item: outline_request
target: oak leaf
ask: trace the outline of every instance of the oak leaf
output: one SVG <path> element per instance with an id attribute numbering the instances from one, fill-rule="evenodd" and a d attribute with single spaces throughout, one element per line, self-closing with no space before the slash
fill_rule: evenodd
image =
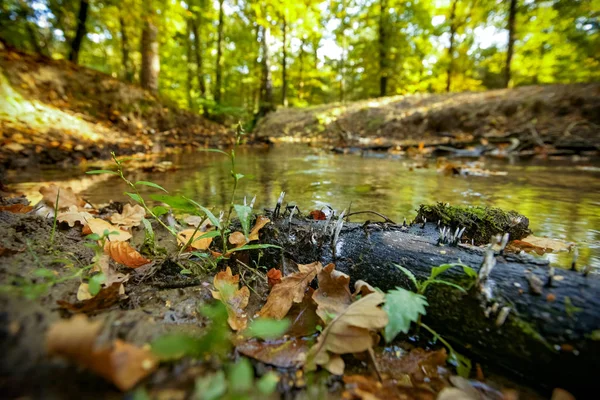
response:
<path id="1" fill-rule="evenodd" d="M 118 226 L 121 226 L 125 228 L 129 228 L 140 225 L 146 213 L 145 209 L 141 206 L 137 204 L 135 205 L 126 204 L 123 208 L 123 210 L 120 214 L 116 213 L 111 216 L 110 219 L 112 223 Z"/>
<path id="2" fill-rule="evenodd" d="M 136 268 L 149 263 L 151 261 L 143 256 L 131 246 L 128 242 L 110 242 L 106 241 L 104 248 L 104 252 L 110 256 L 116 262 L 132 268 Z"/>
<path id="3" fill-rule="evenodd" d="M 88 220 L 86 226 L 89 232 L 102 236 L 105 231 L 109 231 L 108 240 L 113 241 L 125 241 L 129 240 L 133 236 L 128 232 L 124 231 L 106 221 L 99 218 L 93 218 Z M 85 226 L 84 228 L 84 234 L 86 231 Z"/>
<path id="4" fill-rule="evenodd" d="M 388 315 L 378 306 L 385 301 L 384 294 L 377 292 L 366 296 L 353 303 L 334 319 L 325 329 L 318 338 L 317 342 L 311 349 L 307 357 L 308 362 L 305 367 L 308 371 L 316 369 L 318 364 L 334 374 L 342 375 L 344 368 L 344 363 L 339 355 L 344 354 L 361 352 L 372 349 L 374 342 L 371 332 L 378 330 L 386 326 L 388 322 Z"/>
<path id="5" fill-rule="evenodd" d="M 231 267 L 227 267 L 225 271 L 221 271 L 215 275 L 213 282 L 216 290 L 211 292 L 214 299 L 220 300 L 226 307 L 228 314 L 228 322 L 231 328 L 236 331 L 240 331 L 246 328 L 248 320 L 247 315 L 244 310 L 248 304 L 250 293 L 248 286 L 244 286 L 238 290 L 239 282 L 239 275 L 232 275 Z"/>
<path id="6" fill-rule="evenodd" d="M 355 289 L 352 297 L 354 301 L 359 295 L 363 297 L 369 294 L 376 292 L 376 289 L 374 288 L 368 283 L 362 280 L 357 280 L 354 285 Z"/>
<path id="7" fill-rule="evenodd" d="M 309 284 L 322 269 L 322 265 L 319 261 L 313 263 L 304 265 L 300 264 L 298 266 L 299 271 L 284 277 L 281 282 L 273 287 L 267 299 L 266 303 L 258 314 L 263 317 L 281 319 L 286 316 L 293 303 L 298 303 L 302 302 L 306 290 Z"/>
<path id="8" fill-rule="evenodd" d="M 84 316 L 76 316 L 68 320 L 62 320 L 51 325 L 46 337 L 47 352 L 51 355 L 62 356 L 82 366 L 87 368 L 111 382 L 121 390 L 126 391 L 131 389 L 142 379 L 154 371 L 158 366 L 158 361 L 148 349 L 139 347 L 118 339 L 113 342 L 103 346 L 97 346 L 96 341 L 102 328 L 102 321 L 91 322 Z"/>
<path id="9" fill-rule="evenodd" d="M 20 203 L 18 204 L 14 204 L 2 206 L 0 206 L 0 212 L 4 211 L 5 212 L 9 212 L 19 214 L 27 213 L 33 210 L 33 206 L 21 204 Z"/>
<path id="10" fill-rule="evenodd" d="M 78 221 L 81 225 L 86 225 L 88 221 L 94 218 L 90 213 L 83 211 L 79 211 L 78 207 L 74 205 L 68 207 L 68 211 L 60 212 L 57 216 L 57 220 L 60 222 L 66 222 L 70 227 L 74 227 Z"/>
<path id="11" fill-rule="evenodd" d="M 187 229 L 182 231 L 177 234 L 177 239 L 180 246 L 185 246 L 193 235 L 193 239 L 190 245 L 193 249 L 200 250 L 207 250 L 212 242 L 212 237 L 204 238 L 200 238 L 207 233 L 194 229 Z"/>
<path id="12" fill-rule="evenodd" d="M 336 317 L 348 307 L 352 302 L 352 297 L 349 288 L 350 277 L 343 273 L 335 270 L 335 265 L 331 262 L 318 273 L 318 282 L 319 288 L 313 293 L 313 300 L 318 304 L 317 313 L 322 320 L 326 322 L 330 321 Z"/>
<path id="13" fill-rule="evenodd" d="M 65 188 L 61 188 L 53 184 L 47 187 L 45 186 L 40 188 L 39 191 L 43 196 L 43 201 L 51 207 L 56 209 L 56 200 L 58 195 L 58 209 L 60 210 L 69 208 L 71 206 L 84 207 L 86 203 L 80 196 L 76 195 L 70 187 Z"/>

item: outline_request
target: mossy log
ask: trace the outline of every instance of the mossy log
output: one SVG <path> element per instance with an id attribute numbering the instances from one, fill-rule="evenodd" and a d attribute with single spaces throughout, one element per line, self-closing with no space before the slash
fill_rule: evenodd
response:
<path id="1" fill-rule="evenodd" d="M 493 269 L 483 291 L 476 285 L 466 294 L 447 285 L 430 285 L 426 293 L 429 305 L 424 321 L 445 338 L 477 361 L 519 374 L 531 384 L 547 389 L 559 386 L 576 393 L 598 385 L 594 377 L 600 369 L 600 343 L 597 339 L 600 327 L 600 277 L 569 270 L 558 270 L 552 282 L 548 282 L 551 269 L 547 261 L 527 255 L 496 255 L 497 264 Z M 403 225 L 345 223 L 334 244 L 334 222 L 316 221 L 300 218 L 277 219 L 271 216 L 273 223 L 266 226 L 261 233 L 261 241 L 279 245 L 284 251 L 268 249 L 267 256 L 270 261 L 286 264 L 283 260 L 290 259 L 299 263 L 307 263 L 319 260 L 323 263 L 335 262 L 337 269 L 350 275 L 352 282 L 362 279 L 383 290 L 399 287 L 414 290 L 411 281 L 393 264 L 399 264 L 410 270 L 420 281 L 429 277 L 432 266 L 461 261 L 479 271 L 484 259 L 484 250 L 474 246 L 438 246 L 437 241 L 439 234 L 434 223 Z M 460 268 L 453 268 L 444 273 L 443 279 L 464 285 L 466 277 Z"/>

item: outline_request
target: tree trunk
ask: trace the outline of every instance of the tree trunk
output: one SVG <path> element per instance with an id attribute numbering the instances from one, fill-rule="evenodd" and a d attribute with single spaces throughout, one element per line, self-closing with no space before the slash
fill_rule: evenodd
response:
<path id="1" fill-rule="evenodd" d="M 129 42 L 127 33 L 126 29 L 126 25 L 123 14 L 123 10 L 119 10 L 119 19 L 121 39 L 121 48 L 122 60 L 123 76 L 124 80 L 128 82 L 133 82 L 133 71 L 130 64 L 129 51 Z"/>
<path id="2" fill-rule="evenodd" d="M 447 73 L 446 92 L 450 92 L 451 88 L 451 81 L 453 72 L 454 62 L 454 44 L 457 26 L 456 25 L 456 11 L 458 0 L 454 0 L 452 4 L 451 12 L 449 20 L 450 22 L 450 35 L 448 53 L 449 59 L 449 63 Z"/>
<path id="3" fill-rule="evenodd" d="M 77 19 L 77 23 L 76 32 L 74 37 L 71 43 L 69 56 L 69 60 L 77 64 L 78 62 L 80 50 L 83 40 L 87 32 L 86 27 L 86 23 L 88 12 L 89 4 L 88 0 L 80 0 L 80 5 Z"/>
<path id="4" fill-rule="evenodd" d="M 216 76 L 214 96 L 216 103 L 221 103 L 222 79 L 222 52 L 223 30 L 224 26 L 223 25 L 224 16 L 223 3 L 224 0 L 219 0 L 219 20 L 218 29 L 217 48 L 216 71 Z"/>
<path id="5" fill-rule="evenodd" d="M 158 39 L 158 30 L 154 21 L 155 11 L 149 5 L 150 9 L 144 18 L 141 42 L 141 51 L 142 61 L 140 81 L 142 87 L 153 92 L 157 92 L 158 88 L 160 68 L 159 48 Z"/>
<path id="6" fill-rule="evenodd" d="M 187 84 L 186 88 L 188 107 L 190 111 L 194 109 L 192 94 L 193 84 L 193 73 L 192 69 L 193 55 L 192 43 L 191 39 L 192 31 L 192 21 L 193 17 L 188 17 L 186 27 L 186 58 Z"/>
<path id="7" fill-rule="evenodd" d="M 510 83 L 511 77 L 511 64 L 514 50 L 515 34 L 515 23 L 517 8 L 517 0 L 510 0 L 509 16 L 507 30 L 508 28 L 508 46 L 506 62 L 505 69 L 505 80 L 504 85 L 507 89 Z"/>
<path id="8" fill-rule="evenodd" d="M 199 89 L 201 97 L 205 98 L 206 92 L 206 85 L 203 70 L 203 64 L 202 51 L 200 39 L 201 29 L 200 31 L 201 23 L 201 16 L 196 14 L 196 17 L 191 19 L 192 26 L 194 38 L 195 56 L 197 68 L 197 76 Z"/>
<path id="9" fill-rule="evenodd" d="M 287 91 L 287 20 L 284 12 L 283 17 L 283 21 L 282 25 L 283 37 L 282 60 L 282 104 L 285 108 L 288 106 Z"/>
<path id="10" fill-rule="evenodd" d="M 386 24 L 387 18 L 387 0 L 380 0 L 379 30 L 378 46 L 379 48 L 379 59 L 380 91 L 379 96 L 383 97 L 387 95 L 388 74 L 388 57 Z"/>
<path id="11" fill-rule="evenodd" d="M 600 326 L 600 276 L 568 270 L 555 271 L 563 278 L 549 281 L 550 268 L 547 261 L 527 255 L 507 254 L 495 256 L 496 264 L 484 285 L 476 285 L 465 275 L 460 267 L 454 267 L 437 278 L 472 288 L 465 294 L 448 285 L 430 285 L 425 294 L 429 304 L 424 321 L 462 352 L 478 361 L 483 360 L 490 366 L 500 367 L 511 373 L 521 374 L 535 386 L 547 389 L 561 387 L 573 392 L 582 392 L 595 386 L 600 365 L 600 341 L 593 340 L 593 334 Z M 279 245 L 284 250 L 270 250 L 264 253 L 261 262 L 279 264 L 284 257 L 303 264 L 319 260 L 325 265 L 334 261 L 337 270 L 348 274 L 353 282 L 363 280 L 384 291 L 400 287 L 410 290 L 416 290 L 411 281 L 395 264 L 400 265 L 412 272 L 419 281 L 427 280 L 433 266 L 459 261 L 477 270 L 483 263 L 485 250 L 474 246 L 438 246 L 437 241 L 439 234 L 435 222 L 404 227 L 392 224 L 368 224 L 346 223 L 333 244 L 333 222 L 283 218 L 277 218 L 271 213 L 271 222 L 261 232 L 261 242 Z M 535 292 L 530 283 L 533 275 L 541 283 Z"/>
<path id="12" fill-rule="evenodd" d="M 261 86 L 259 108 L 257 115 L 255 117 L 255 121 L 274 110 L 273 97 L 273 90 L 270 67 L 269 52 L 268 44 L 269 28 L 262 26 L 262 38 L 261 42 L 262 52 L 262 69 Z"/>
<path id="13" fill-rule="evenodd" d="M 299 57 L 299 75 L 298 96 L 299 100 L 303 100 L 304 96 L 304 88 L 305 84 L 304 79 L 304 62 L 305 52 L 304 48 L 306 44 L 306 39 L 303 38 L 301 43 Z"/>

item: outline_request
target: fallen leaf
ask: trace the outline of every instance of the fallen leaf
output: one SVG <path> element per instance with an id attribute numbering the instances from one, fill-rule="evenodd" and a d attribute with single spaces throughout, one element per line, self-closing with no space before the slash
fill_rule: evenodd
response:
<path id="1" fill-rule="evenodd" d="M 86 203 L 83 199 L 74 193 L 70 187 L 65 188 L 61 188 L 53 184 L 49 185 L 51 186 L 45 187 L 45 186 L 40 188 L 39 191 L 43 196 L 43 201 L 51 207 L 54 208 L 56 207 L 56 200 L 58 195 L 58 210 L 69 208 L 71 206 L 84 207 Z"/>
<path id="2" fill-rule="evenodd" d="M 449 371 L 443 368 L 446 364 L 447 360 L 447 353 L 444 348 L 437 350 L 426 350 L 419 348 L 415 348 L 407 352 L 403 351 L 396 353 L 388 351 L 375 352 L 375 357 L 381 373 L 392 379 L 401 380 L 404 376 L 409 376 L 412 383 L 420 383 L 440 378 L 440 373 L 449 375 Z"/>
<path id="3" fill-rule="evenodd" d="M 230 234 L 228 239 L 229 243 L 235 245 L 233 246 L 239 247 L 244 245 L 248 242 L 246 238 L 242 232 L 237 231 Z"/>
<path id="4" fill-rule="evenodd" d="M 307 353 L 314 340 L 294 337 L 272 341 L 264 341 L 253 339 L 238 343 L 236 346 L 236 350 L 241 353 L 267 364 L 282 368 L 298 368 L 305 362 Z"/>
<path id="5" fill-rule="evenodd" d="M 342 312 L 352 303 L 352 297 L 349 288 L 350 277 L 343 273 L 335 270 L 335 265 L 331 262 L 318 273 L 318 288 L 313 295 L 313 300 L 318 304 L 317 314 L 326 323 L 337 317 Z"/>
<path id="6" fill-rule="evenodd" d="M 146 213 L 145 209 L 141 206 L 137 204 L 135 205 L 126 204 L 123 208 L 123 211 L 119 214 L 116 213 L 111 216 L 110 219 L 113 224 L 127 228 L 129 228 L 140 225 Z"/>
<path id="7" fill-rule="evenodd" d="M 402 382 L 398 382 L 393 380 L 385 380 L 381 382 L 377 379 L 362 375 L 349 375 L 343 377 L 345 391 L 341 394 L 343 399 L 378 400 L 432 400 L 436 399 L 436 395 L 429 388 L 420 388 L 402 385 Z"/>
<path id="8" fill-rule="evenodd" d="M 112 343 L 101 347 L 95 346 L 102 327 L 102 321 L 91 322 L 84 316 L 75 316 L 69 320 L 57 322 L 50 326 L 46 338 L 47 351 L 51 355 L 62 356 L 82 366 L 87 368 L 111 382 L 121 390 L 126 391 L 131 389 L 142 379 L 158 368 L 158 361 L 152 354 L 149 349 L 137 347 L 131 344 L 118 339 Z"/>
<path id="9" fill-rule="evenodd" d="M 213 226 L 208 218 L 199 216 L 191 215 L 192 216 L 187 216 L 184 220 L 184 222 L 191 226 L 195 228 L 201 223 L 200 228 L 199 230 L 205 232 L 213 228 Z"/>
<path id="10" fill-rule="evenodd" d="M 86 283 L 81 283 L 79 287 L 77 292 L 77 296 L 76 296 L 78 301 L 82 301 L 91 299 L 93 297 L 89 291 L 89 285 Z"/>
<path id="11" fill-rule="evenodd" d="M 238 290 L 239 282 L 239 275 L 232 275 L 231 268 L 227 267 L 225 271 L 220 272 L 215 275 L 213 283 L 217 290 L 212 292 L 213 298 L 221 301 L 226 306 L 228 314 L 228 323 L 233 330 L 238 331 L 245 329 L 247 325 L 248 317 L 244 310 L 248 304 L 250 293 L 249 288 L 245 286 Z"/>
<path id="12" fill-rule="evenodd" d="M 60 212 L 57 216 L 57 220 L 60 222 L 67 222 L 70 227 L 74 227 L 77 222 L 83 225 L 86 225 L 88 221 L 94 218 L 90 213 L 83 211 L 79 211 L 78 206 L 73 205 L 68 208 L 68 211 Z"/>
<path id="13" fill-rule="evenodd" d="M 118 282 L 114 282 L 111 286 L 101 289 L 97 295 L 89 299 L 74 303 L 70 303 L 62 300 L 58 300 L 57 303 L 60 307 L 75 313 L 91 313 L 111 307 L 116 304 L 121 300 L 121 289 L 122 283 Z"/>
<path id="14" fill-rule="evenodd" d="M 514 240 L 509 243 L 508 247 L 509 249 L 517 252 L 522 250 L 528 252 L 533 251 L 540 255 L 547 253 L 554 252 L 569 251 L 574 244 L 562 240 L 556 239 L 538 237 L 531 235 L 519 240 Z"/>
<path id="15" fill-rule="evenodd" d="M 268 282 L 269 287 L 272 287 L 281 282 L 282 278 L 282 274 L 280 270 L 273 268 L 269 270 L 267 274 Z"/>
<path id="16" fill-rule="evenodd" d="M 369 284 L 366 282 L 362 280 L 357 280 L 359 281 L 356 281 L 354 286 L 355 290 L 352 296 L 354 301 L 359 295 L 363 297 L 369 294 L 376 292 L 375 288 L 374 288 Z"/>
<path id="17" fill-rule="evenodd" d="M 113 241 L 127 241 L 133 236 L 128 232 L 121 230 L 108 222 L 103 220 L 99 218 L 93 218 L 88 220 L 86 225 L 90 232 L 103 236 L 105 231 L 109 231 L 108 240 Z"/>
<path id="18" fill-rule="evenodd" d="M 326 215 L 323 211 L 319 210 L 314 210 L 309 213 L 310 217 L 314 220 L 326 220 Z"/>
<path id="19" fill-rule="evenodd" d="M 149 263 L 151 261 L 143 256 L 131 246 L 128 242 L 110 242 L 106 241 L 104 248 L 104 252 L 110 256 L 116 262 L 132 268 L 136 268 Z"/>
<path id="20" fill-rule="evenodd" d="M 230 243 L 238 247 L 242 246 L 249 242 L 259 239 L 259 232 L 266 224 L 270 222 L 269 218 L 262 216 L 258 216 L 256 219 L 255 224 L 248 236 L 247 240 L 243 233 L 238 231 L 231 234 L 228 239 Z"/>
<path id="21" fill-rule="evenodd" d="M 388 315 L 378 306 L 386 300 L 384 294 L 377 292 L 366 296 L 351 304 L 326 327 L 318 338 L 317 342 L 311 349 L 307 357 L 308 362 L 305 367 L 308 371 L 316 369 L 316 365 L 321 365 L 330 372 L 337 375 L 343 374 L 344 368 L 344 363 L 339 354 L 357 353 L 372 349 L 374 342 L 371 332 L 385 327 L 388 322 Z"/>
<path id="22" fill-rule="evenodd" d="M 285 317 L 291 321 L 291 325 L 287 332 L 287 335 L 293 337 L 308 336 L 317 332 L 317 325 L 322 324 L 321 320 L 316 312 L 317 308 L 317 303 L 313 300 L 314 288 L 308 287 L 301 302 L 299 303 L 294 303 L 286 315 Z"/>
<path id="23" fill-rule="evenodd" d="M 315 262 L 310 264 L 298 265 L 299 272 L 294 273 L 284 277 L 281 282 L 273 287 L 267 299 L 266 303 L 259 312 L 259 316 L 278 319 L 284 318 L 294 302 L 299 303 L 303 300 L 306 289 L 310 283 L 321 270 L 323 265 L 319 262 Z"/>
<path id="24" fill-rule="evenodd" d="M 207 250 L 212 242 L 212 238 L 199 238 L 203 235 L 207 233 L 199 231 L 201 230 L 196 231 L 196 229 L 187 229 L 182 231 L 177 234 L 177 238 L 179 245 L 183 246 L 186 245 L 192 236 L 193 234 L 193 240 L 190 244 L 190 247 L 197 250 Z"/>
<path id="25" fill-rule="evenodd" d="M 0 206 L 0 212 L 4 211 L 5 212 L 9 212 L 19 214 L 27 213 L 34 209 L 33 208 L 33 207 L 29 205 L 19 204 L 11 204 L 13 205 Z"/>
<path id="26" fill-rule="evenodd" d="M 102 286 L 108 287 L 116 283 L 123 283 L 127 281 L 130 275 L 123 274 L 118 272 L 111 266 L 110 261 L 110 256 L 107 254 L 100 254 L 97 259 L 92 260 L 96 263 L 96 267 L 91 271 L 96 272 L 101 272 L 105 275 L 105 280 Z"/>

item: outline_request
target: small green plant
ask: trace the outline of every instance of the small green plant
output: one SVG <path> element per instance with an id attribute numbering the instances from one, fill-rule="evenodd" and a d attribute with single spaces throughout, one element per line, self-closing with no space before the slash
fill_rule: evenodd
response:
<path id="1" fill-rule="evenodd" d="M 465 293 L 465 288 L 450 282 L 436 278 L 442 273 L 455 266 L 461 267 L 466 275 L 471 279 L 475 279 L 477 275 L 473 269 L 466 265 L 459 263 L 445 264 L 432 268 L 430 275 L 426 280 L 419 282 L 411 271 L 399 265 L 395 265 L 408 277 L 415 287 L 416 293 L 399 287 L 386 293 L 386 300 L 383 308 L 389 316 L 389 322 L 384 331 L 385 342 L 391 342 L 400 333 L 407 334 L 413 322 L 417 324 L 417 328 L 422 327 L 431 333 L 434 337 L 434 341 L 440 340 L 448 350 L 450 360 L 456 365 L 458 374 L 467 378 L 471 369 L 471 363 L 469 359 L 456 352 L 449 343 L 431 328 L 421 322 L 421 317 L 426 315 L 427 300 L 424 295 L 428 286 L 432 284 L 441 284 L 450 286 Z"/>

